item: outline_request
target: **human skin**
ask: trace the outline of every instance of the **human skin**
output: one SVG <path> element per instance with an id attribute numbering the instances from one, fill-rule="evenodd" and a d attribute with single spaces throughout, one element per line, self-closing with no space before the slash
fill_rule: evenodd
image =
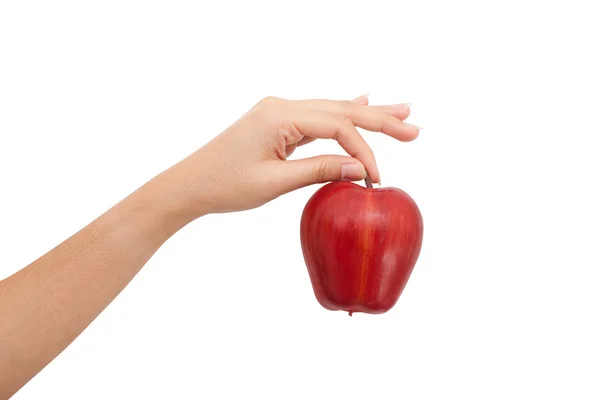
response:
<path id="1" fill-rule="evenodd" d="M 355 181 L 370 177 L 374 183 L 381 181 L 373 153 L 355 127 L 383 133 L 402 141 L 410 141 L 418 136 L 419 128 L 403 122 L 410 112 L 408 105 L 370 106 L 365 95 L 352 101 L 263 99 L 231 126 L 207 144 L 149 181 L 81 230 L 29 265 L 0 282 L 0 399 L 8 399 L 65 349 L 112 301 L 121 292 L 165 241 L 186 225 L 205 215 L 245 210 L 258 207 L 286 193 L 308 185 L 342 179 Z M 296 148 L 319 138 L 335 139 L 350 156 L 324 155 L 298 160 L 286 160 Z"/>

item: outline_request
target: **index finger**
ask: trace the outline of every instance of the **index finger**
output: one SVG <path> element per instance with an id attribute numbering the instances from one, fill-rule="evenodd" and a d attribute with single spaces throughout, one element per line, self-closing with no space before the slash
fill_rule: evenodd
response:
<path id="1" fill-rule="evenodd" d="M 371 180 L 376 183 L 380 182 L 380 176 L 372 150 L 348 117 L 338 114 L 316 110 L 298 108 L 299 113 L 293 119 L 294 126 L 303 136 L 313 138 L 326 138 L 336 140 L 345 151 L 351 156 L 359 160 L 364 166 Z"/>

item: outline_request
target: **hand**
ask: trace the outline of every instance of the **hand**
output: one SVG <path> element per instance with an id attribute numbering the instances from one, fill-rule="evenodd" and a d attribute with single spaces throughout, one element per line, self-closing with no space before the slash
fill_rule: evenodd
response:
<path id="1" fill-rule="evenodd" d="M 410 113 L 406 105 L 371 107 L 364 97 L 351 102 L 322 100 L 294 101 L 271 98 L 263 100 L 239 120 L 205 146 L 151 180 L 71 237 L 20 271 L 0 282 L 0 354 L 3 350 L 9 357 L 0 357 L 0 398 L 8 398 L 13 394 L 72 342 L 123 289 L 161 245 L 186 224 L 204 214 L 243 210 L 256 207 L 287 192 L 311 184 L 341 179 L 360 180 L 369 175 L 375 183 L 380 179 L 373 153 L 355 127 L 382 132 L 402 141 L 413 140 L 418 134 L 418 128 L 402 122 Z M 335 139 L 351 156 L 327 155 L 292 161 L 286 160 L 296 147 L 319 138 Z"/>
<path id="2" fill-rule="evenodd" d="M 418 136 L 419 128 L 403 122 L 409 116 L 409 105 L 369 106 L 367 97 L 363 96 L 351 101 L 313 100 L 292 101 L 271 97 L 262 100 L 240 119 L 213 140 L 165 173 L 176 182 L 177 191 L 184 193 L 183 207 L 194 219 L 205 214 L 238 211 L 257 207 L 283 194 L 307 185 L 342 179 L 361 180 L 368 175 L 375 184 L 381 180 L 373 152 L 355 127 L 360 127 L 373 132 L 381 132 L 401 141 L 411 141 Z M 298 160 L 286 160 L 296 148 L 320 138 L 335 139 L 350 156 L 324 155 Z"/>

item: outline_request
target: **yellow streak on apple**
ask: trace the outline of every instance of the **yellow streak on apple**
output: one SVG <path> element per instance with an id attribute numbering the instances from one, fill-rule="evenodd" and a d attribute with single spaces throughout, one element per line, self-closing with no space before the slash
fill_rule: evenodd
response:
<path id="1" fill-rule="evenodd" d="M 361 273 L 359 283 L 358 293 L 358 297 L 359 305 L 364 305 L 364 298 L 367 284 L 366 280 L 368 269 L 368 261 L 369 251 L 371 243 L 372 237 L 371 232 L 370 225 L 363 232 L 360 239 L 362 260 L 361 267 Z M 366 206 L 366 215 L 370 214 L 373 208 L 373 198 L 372 193 L 369 193 L 367 197 Z"/>

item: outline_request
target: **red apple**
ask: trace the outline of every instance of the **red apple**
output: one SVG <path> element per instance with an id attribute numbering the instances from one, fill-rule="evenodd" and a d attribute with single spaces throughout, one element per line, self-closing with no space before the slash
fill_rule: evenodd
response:
<path id="1" fill-rule="evenodd" d="M 419 208 L 408 194 L 397 188 L 373 188 L 369 181 L 366 187 L 347 181 L 336 181 L 323 186 L 310 198 L 303 212 L 301 222 L 301 242 L 303 254 L 316 298 L 323 307 L 329 310 L 343 310 L 350 313 L 357 312 L 377 314 L 389 311 L 397 302 L 412 272 L 420 253 L 423 234 L 423 222 Z"/>

